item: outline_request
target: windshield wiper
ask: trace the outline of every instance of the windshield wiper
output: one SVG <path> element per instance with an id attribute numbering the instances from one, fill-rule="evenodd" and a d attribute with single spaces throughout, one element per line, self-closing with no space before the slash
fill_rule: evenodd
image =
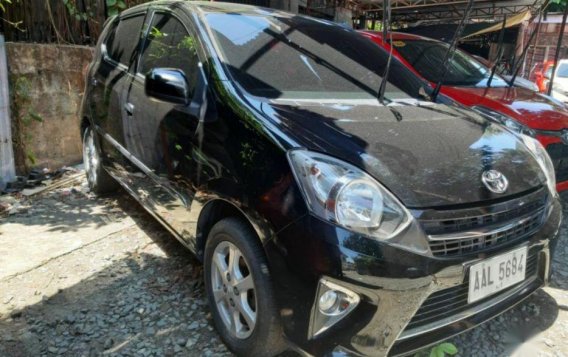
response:
<path id="1" fill-rule="evenodd" d="M 491 69 L 491 73 L 489 78 L 487 82 L 487 88 L 491 87 L 491 84 L 496 71 L 497 67 L 501 60 L 504 52 L 503 44 L 505 28 L 506 28 L 506 21 L 507 17 L 508 16 L 504 15 L 503 21 L 499 36 L 498 43 L 498 54 L 496 59 Z"/>
<path id="2" fill-rule="evenodd" d="M 392 60 L 393 47 L 392 40 L 392 32 L 390 28 L 391 8 L 390 4 L 390 0 L 383 0 L 383 34 L 382 41 L 385 43 L 388 31 L 389 36 L 389 54 L 383 75 L 381 81 L 377 95 L 377 99 L 381 105 L 388 107 L 391 112 L 394 116 L 397 121 L 402 121 L 403 118 L 401 113 L 397 110 L 390 106 L 385 104 L 385 99 L 384 95 L 388 81 L 388 76 L 390 71 L 390 67 Z"/>
<path id="3" fill-rule="evenodd" d="M 442 75 L 436 85 L 432 94 L 432 101 L 435 102 L 437 97 L 439 93 L 448 70 L 448 65 L 453 58 L 457 48 L 457 44 L 460 38 L 464 28 L 466 19 L 469 17 L 471 10 L 473 6 L 473 0 L 468 0 L 468 3 L 464 15 L 455 31 L 454 36 L 450 45 L 446 53 L 443 64 L 443 71 Z"/>
<path id="4" fill-rule="evenodd" d="M 390 0 L 383 0 L 383 34 L 382 41 L 385 42 L 386 41 L 387 33 L 389 34 L 389 54 L 386 66 L 382 77 L 377 96 L 378 101 L 384 106 L 384 96 L 388 79 L 392 57 L 393 50 L 392 37 L 392 31 L 390 31 L 390 21 L 391 13 Z"/>

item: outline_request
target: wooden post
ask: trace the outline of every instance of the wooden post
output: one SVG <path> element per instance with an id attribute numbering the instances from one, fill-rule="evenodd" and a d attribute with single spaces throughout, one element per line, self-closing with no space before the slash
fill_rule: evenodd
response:
<path id="1" fill-rule="evenodd" d="M 8 88 L 9 88 L 8 79 L 7 60 L 4 36 L 0 33 L 0 190 L 4 189 L 7 182 L 13 181 L 15 177 L 15 169 L 12 143 L 10 115 L 9 110 L 10 104 Z"/>

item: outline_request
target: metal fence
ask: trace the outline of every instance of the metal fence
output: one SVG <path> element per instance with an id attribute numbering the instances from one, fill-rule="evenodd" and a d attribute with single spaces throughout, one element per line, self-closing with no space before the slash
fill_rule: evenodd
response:
<path id="1" fill-rule="evenodd" d="M 108 13 L 113 12 L 107 6 L 107 0 L 13 0 L 11 5 L 5 5 L 6 11 L 0 15 L 4 19 L 0 21 L 0 32 L 3 32 L 7 41 L 46 43 L 56 43 L 90 45 L 95 44 Z M 128 8 L 150 0 L 123 0 Z"/>

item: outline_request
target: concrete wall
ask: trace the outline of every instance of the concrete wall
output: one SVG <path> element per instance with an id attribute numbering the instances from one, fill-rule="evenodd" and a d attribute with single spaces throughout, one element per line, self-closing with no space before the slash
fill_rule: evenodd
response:
<path id="1" fill-rule="evenodd" d="M 20 144 L 15 143 L 17 172 L 24 175 L 26 168 L 47 168 L 54 170 L 63 166 L 82 162 L 81 143 L 79 129 L 80 121 L 78 113 L 84 88 L 83 70 L 93 56 L 93 48 L 78 46 L 6 43 L 7 51 L 12 107 L 16 104 L 16 111 L 12 111 L 12 123 L 17 119 L 13 135 Z"/>

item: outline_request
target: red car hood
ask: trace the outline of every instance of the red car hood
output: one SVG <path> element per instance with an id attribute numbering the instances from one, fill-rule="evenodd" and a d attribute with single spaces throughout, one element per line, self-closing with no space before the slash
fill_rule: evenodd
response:
<path id="1" fill-rule="evenodd" d="M 441 92 L 446 95 L 467 106 L 482 105 L 493 110 L 506 114 L 533 129 L 550 130 L 561 130 L 568 127 L 568 108 L 563 104 L 557 102 L 546 96 L 524 88 L 514 87 L 490 88 L 452 87 L 442 87 Z"/>

